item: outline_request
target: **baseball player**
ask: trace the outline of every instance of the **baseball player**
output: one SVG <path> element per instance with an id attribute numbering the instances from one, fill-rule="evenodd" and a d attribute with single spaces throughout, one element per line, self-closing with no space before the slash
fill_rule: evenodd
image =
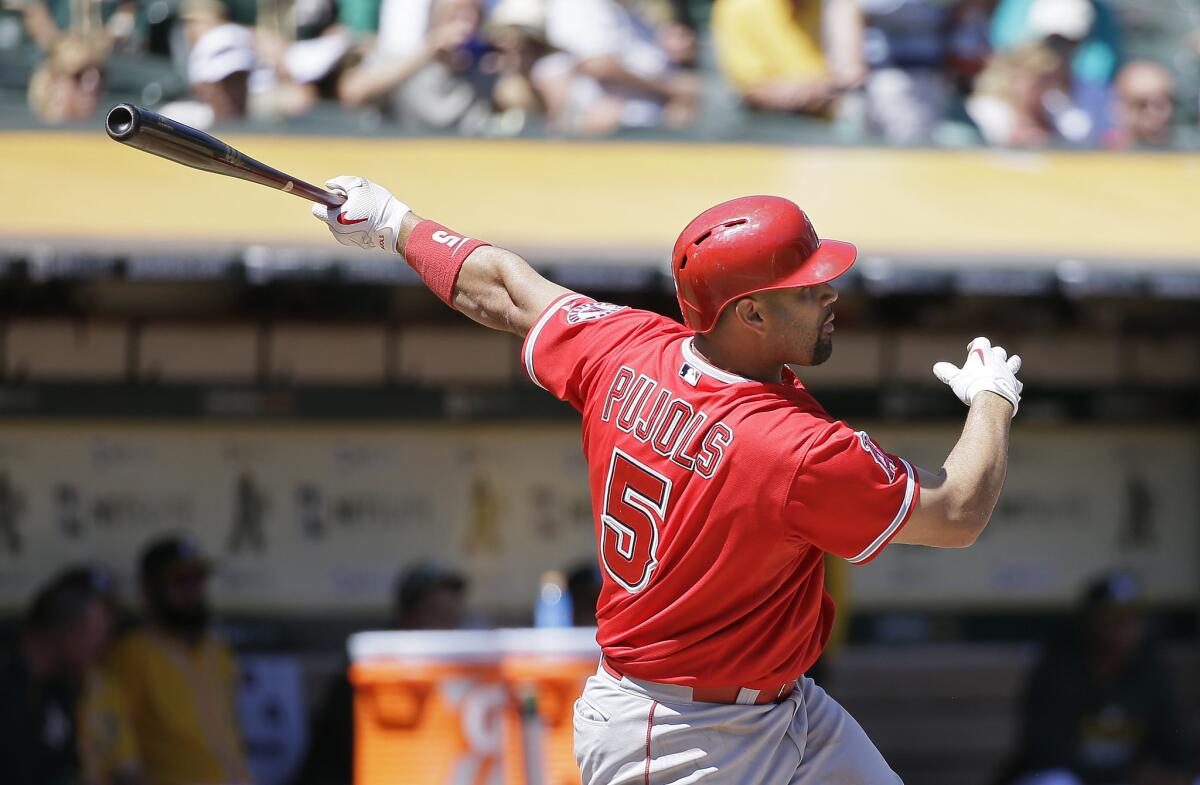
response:
<path id="1" fill-rule="evenodd" d="M 600 563 L 605 578 L 597 609 L 602 662 L 574 707 L 575 752 L 586 785 L 685 783 L 878 785 L 900 782 L 858 724 L 804 673 L 820 655 L 835 611 L 823 587 L 823 552 L 860 564 L 871 561 L 891 542 L 955 548 L 970 545 L 987 524 L 1005 478 L 1010 421 L 1020 404 L 1019 359 L 982 337 L 971 341 L 962 368 L 940 361 L 932 370 L 969 408 L 963 433 L 939 471 L 927 471 L 883 450 L 865 433 L 830 417 L 788 366 L 822 364 L 831 354 L 837 293 L 830 282 L 851 267 L 857 251 L 848 243 L 819 239 L 805 214 L 789 200 L 765 195 L 736 199 L 708 209 L 683 229 L 671 260 L 684 324 L 653 313 L 596 301 L 544 279 L 517 255 L 415 215 L 382 187 L 358 177 L 337 177 L 326 184 L 348 196 L 342 208 L 313 207 L 340 243 L 401 254 L 443 302 L 488 327 L 523 335 L 522 363 L 533 382 L 581 411 Z"/>

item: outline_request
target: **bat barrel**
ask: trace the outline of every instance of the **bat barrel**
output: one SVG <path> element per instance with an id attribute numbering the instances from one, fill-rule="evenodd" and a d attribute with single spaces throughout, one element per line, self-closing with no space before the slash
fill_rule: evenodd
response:
<path id="1" fill-rule="evenodd" d="M 140 125 L 140 119 L 137 107 L 130 104 L 119 104 L 111 108 L 105 120 L 105 129 L 110 138 L 120 142 L 124 142 L 136 134 Z"/>
<path id="2" fill-rule="evenodd" d="M 298 179 L 247 156 L 220 140 L 204 132 L 132 104 L 124 103 L 111 108 L 105 119 L 105 129 L 108 136 L 118 142 L 190 167 L 245 180 L 274 188 L 329 207 L 337 207 L 344 203 L 345 197 Z"/>

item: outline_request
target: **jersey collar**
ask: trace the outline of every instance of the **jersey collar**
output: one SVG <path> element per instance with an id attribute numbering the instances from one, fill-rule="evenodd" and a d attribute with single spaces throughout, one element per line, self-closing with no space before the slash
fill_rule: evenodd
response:
<path id="1" fill-rule="evenodd" d="M 734 384 L 755 381 L 717 367 L 702 357 L 694 348 L 694 337 L 689 337 L 682 343 L 682 353 L 685 360 L 688 364 L 705 375 L 727 384 Z M 785 365 L 782 372 L 781 384 L 786 387 L 805 390 L 805 386 L 789 365 Z"/>
<path id="2" fill-rule="evenodd" d="M 702 357 L 694 348 L 694 337 L 688 337 L 682 345 L 682 353 L 686 362 L 691 365 L 705 375 L 727 384 L 732 384 L 753 381 L 717 367 Z"/>

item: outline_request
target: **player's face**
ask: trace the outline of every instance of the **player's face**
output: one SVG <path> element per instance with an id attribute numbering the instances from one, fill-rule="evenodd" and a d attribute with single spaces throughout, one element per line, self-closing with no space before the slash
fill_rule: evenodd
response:
<path id="1" fill-rule="evenodd" d="M 766 300 L 772 323 L 769 334 L 787 363 L 808 366 L 823 364 L 832 355 L 833 306 L 838 297 L 836 289 L 827 283 L 814 286 L 782 290 L 766 293 Z"/>

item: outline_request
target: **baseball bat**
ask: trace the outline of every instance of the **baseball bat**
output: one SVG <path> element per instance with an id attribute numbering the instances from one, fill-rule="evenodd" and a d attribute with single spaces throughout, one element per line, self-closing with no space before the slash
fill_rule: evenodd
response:
<path id="1" fill-rule="evenodd" d="M 329 207 L 337 207 L 344 203 L 345 197 L 298 179 L 249 157 L 213 136 L 135 105 L 124 103 L 113 107 L 107 114 L 105 128 L 109 137 L 118 142 L 143 151 L 193 168 L 241 179 L 278 189 Z"/>

